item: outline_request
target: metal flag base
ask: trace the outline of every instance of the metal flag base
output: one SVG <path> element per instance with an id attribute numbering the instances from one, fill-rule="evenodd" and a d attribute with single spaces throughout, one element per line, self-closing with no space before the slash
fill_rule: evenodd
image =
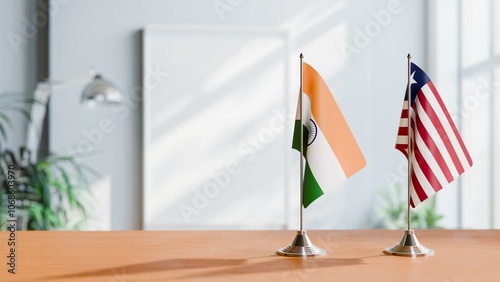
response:
<path id="1" fill-rule="evenodd" d="M 429 249 L 424 246 L 420 244 L 415 234 L 414 235 L 414 230 L 406 230 L 399 244 L 393 246 L 385 249 L 383 252 L 390 255 L 404 256 L 415 257 L 426 256 L 430 256 L 434 255 L 434 249 Z"/>
<path id="2" fill-rule="evenodd" d="M 277 254 L 283 256 L 299 257 L 320 256 L 325 255 L 326 251 L 314 245 L 310 240 L 305 230 L 297 231 L 297 234 L 292 244 L 291 244 L 286 247 L 282 248 L 277 251 Z"/>

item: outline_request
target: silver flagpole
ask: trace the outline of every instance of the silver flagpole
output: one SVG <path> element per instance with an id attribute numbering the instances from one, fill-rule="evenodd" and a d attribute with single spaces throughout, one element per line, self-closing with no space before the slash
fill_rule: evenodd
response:
<path id="1" fill-rule="evenodd" d="M 412 154 L 413 154 L 411 146 L 411 119 L 412 107 L 411 103 L 412 99 L 411 92 L 411 55 L 407 54 L 408 64 L 407 88 L 408 108 L 408 137 L 407 141 L 408 171 L 408 183 L 407 188 L 408 192 L 407 203 L 407 229 L 399 244 L 387 248 L 382 252 L 392 255 L 416 257 L 423 256 L 430 256 L 434 255 L 434 250 L 427 248 L 421 244 L 419 242 L 411 227 L 411 208 L 410 210 L 411 190 Z"/>
<path id="2" fill-rule="evenodd" d="M 300 214 L 300 228 L 296 235 L 292 244 L 278 250 L 277 254 L 282 256 L 299 257 L 318 256 L 325 255 L 326 251 L 314 245 L 309 238 L 306 230 L 303 229 L 303 198 L 304 164 L 304 159 L 306 156 L 302 153 L 304 152 L 303 119 L 303 113 L 302 109 L 303 105 L 302 101 L 303 91 L 303 55 L 301 52 L 300 57 L 300 87 L 298 107 L 299 114 L 300 150 Z"/>
<path id="3" fill-rule="evenodd" d="M 303 124 L 303 55 L 301 52 L 300 57 L 300 81 L 299 104 L 299 109 L 300 131 L 300 175 L 300 201 L 299 205 L 300 213 L 300 232 L 304 231 L 303 226 L 303 194 L 304 166 L 303 162 L 305 157 L 304 152 Z"/>
<path id="4" fill-rule="evenodd" d="M 411 193 L 411 173 L 412 169 L 411 166 L 412 162 L 411 161 L 412 157 L 411 138 L 411 113 L 412 109 L 411 104 L 412 99 L 411 98 L 411 56 L 408 52 L 407 58 L 408 62 L 407 71 L 407 82 L 408 104 L 408 120 L 407 125 L 408 129 L 407 148 L 408 155 L 407 160 L 408 172 L 407 191 L 408 195 L 407 210 L 407 220 L 408 226 L 407 231 L 411 231 L 411 211 L 410 206 L 411 196 L 410 191 Z"/>

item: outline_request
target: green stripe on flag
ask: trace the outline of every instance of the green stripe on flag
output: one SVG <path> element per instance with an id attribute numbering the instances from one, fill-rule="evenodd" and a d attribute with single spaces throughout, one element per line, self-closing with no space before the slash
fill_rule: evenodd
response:
<path id="1" fill-rule="evenodd" d="M 298 150 L 300 153 L 300 126 L 299 128 L 301 121 L 299 120 L 295 120 L 293 136 L 292 144 L 292 148 Z M 307 130 L 307 129 L 304 125 L 304 131 Z"/>
<path id="2" fill-rule="evenodd" d="M 306 157 L 306 163 L 304 175 L 303 196 L 303 203 L 305 209 L 315 200 L 324 194 L 321 188 L 315 178 L 311 170 Z M 292 144 L 292 148 L 298 150 L 300 153 L 300 132 L 299 128 L 301 120 L 296 120 L 295 122 L 293 138 Z M 304 149 L 303 155 L 306 155 L 307 151 L 307 143 L 309 135 L 309 131 L 307 127 L 303 125 L 304 146 L 303 151 Z"/>
<path id="3" fill-rule="evenodd" d="M 304 188 L 303 197 L 303 202 L 304 208 L 306 208 L 315 200 L 324 194 L 322 190 L 316 180 L 310 168 L 308 163 L 306 161 L 306 166 L 304 176 L 304 181 L 303 190 Z"/>

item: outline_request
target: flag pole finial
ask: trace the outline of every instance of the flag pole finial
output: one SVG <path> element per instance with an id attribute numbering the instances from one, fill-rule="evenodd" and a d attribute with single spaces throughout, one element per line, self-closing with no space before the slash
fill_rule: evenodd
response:
<path id="1" fill-rule="evenodd" d="M 301 54 L 300 52 L 300 56 L 298 56 L 302 59 L 304 57 L 302 52 Z"/>
<path id="2" fill-rule="evenodd" d="M 411 58 L 411 54 L 409 52 L 407 55 L 407 59 L 410 60 Z"/>

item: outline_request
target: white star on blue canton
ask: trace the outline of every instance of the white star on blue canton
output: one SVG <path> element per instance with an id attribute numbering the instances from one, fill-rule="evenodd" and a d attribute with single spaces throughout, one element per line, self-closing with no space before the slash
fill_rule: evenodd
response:
<path id="1" fill-rule="evenodd" d="M 417 83 L 417 82 L 414 78 L 415 72 L 417 71 L 414 71 L 411 75 L 410 85 Z"/>

